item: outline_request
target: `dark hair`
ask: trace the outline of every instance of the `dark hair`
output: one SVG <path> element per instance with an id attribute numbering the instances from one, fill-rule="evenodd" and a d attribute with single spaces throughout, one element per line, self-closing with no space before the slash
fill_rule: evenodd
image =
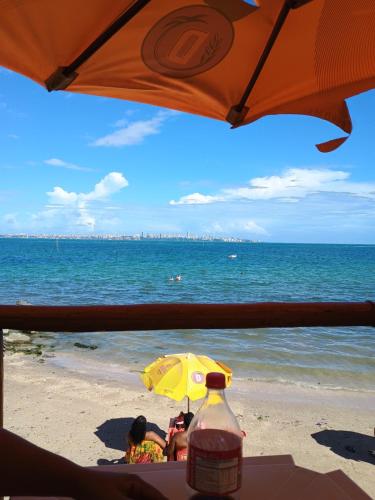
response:
<path id="1" fill-rule="evenodd" d="M 143 415 L 139 415 L 133 422 L 129 432 L 129 436 L 131 440 L 131 442 L 135 445 L 139 444 L 145 439 L 146 429 L 147 420 L 146 419 Z"/>
<path id="2" fill-rule="evenodd" d="M 184 420 L 185 430 L 187 430 L 188 429 L 191 422 L 194 416 L 195 415 L 191 412 L 189 412 L 184 414 Z"/>

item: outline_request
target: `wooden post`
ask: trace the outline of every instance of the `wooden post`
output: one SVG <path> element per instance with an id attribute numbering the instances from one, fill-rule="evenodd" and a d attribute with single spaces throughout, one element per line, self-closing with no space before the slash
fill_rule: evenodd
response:
<path id="1" fill-rule="evenodd" d="M 0 429 L 3 428 L 4 420 L 4 386 L 4 350 L 3 335 L 3 331 L 0 327 Z M 1 496 L 0 499 L 1 500 Z"/>
<path id="2" fill-rule="evenodd" d="M 0 328 L 0 429 L 4 428 L 3 427 L 4 419 L 4 390 L 3 392 L 4 386 L 4 351 L 3 334 L 3 330 L 4 329 Z M 4 497 L 0 496 L 0 500 L 4 500 Z"/>

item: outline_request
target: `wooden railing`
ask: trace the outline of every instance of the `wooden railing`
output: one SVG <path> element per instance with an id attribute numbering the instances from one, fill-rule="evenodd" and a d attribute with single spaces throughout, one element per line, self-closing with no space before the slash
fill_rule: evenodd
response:
<path id="1" fill-rule="evenodd" d="M 368 301 L 359 303 L 341 302 L 311 303 L 273 303 L 232 304 L 149 304 L 114 306 L 34 306 L 4 305 L 0 306 L 0 426 L 3 426 L 3 382 L 4 378 L 3 361 L 3 334 L 2 329 L 31 330 L 51 332 L 130 331 L 189 329 L 238 329 L 296 327 L 375 326 L 375 303 Z"/>

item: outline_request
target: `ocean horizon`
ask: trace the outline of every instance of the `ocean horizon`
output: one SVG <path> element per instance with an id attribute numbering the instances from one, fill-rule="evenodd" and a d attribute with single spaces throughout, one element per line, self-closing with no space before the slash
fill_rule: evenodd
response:
<path id="1" fill-rule="evenodd" d="M 57 245 L 55 238 L 2 238 L 0 242 L 0 304 L 12 304 L 23 301 L 36 305 L 126 304 L 178 302 L 225 303 L 265 302 L 358 301 L 375 300 L 375 245 L 258 243 L 158 240 L 108 240 L 60 239 Z M 375 391 L 375 337 L 373 328 L 353 327 L 349 328 L 294 328 L 230 330 L 184 330 L 144 332 L 40 333 L 32 335 L 32 343 L 42 346 L 44 362 L 94 375 L 99 370 L 104 378 L 122 378 L 129 372 L 136 373 L 155 358 L 164 354 L 189 351 L 208 355 L 229 365 L 237 379 L 273 381 L 318 387 L 371 391 Z M 172 279 L 181 274 L 181 282 Z"/>

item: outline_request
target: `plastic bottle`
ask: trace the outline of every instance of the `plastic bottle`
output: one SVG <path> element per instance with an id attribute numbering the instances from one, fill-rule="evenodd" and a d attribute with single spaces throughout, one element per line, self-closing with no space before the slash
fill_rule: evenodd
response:
<path id="1" fill-rule="evenodd" d="M 224 390 L 226 386 L 224 373 L 208 373 L 206 379 L 207 395 L 201 407 L 193 418 L 188 431 L 188 451 L 187 476 L 188 490 L 192 498 L 228 498 L 232 499 L 239 498 L 239 492 L 241 484 L 242 449 L 242 433 L 238 423 L 225 398 Z"/>

